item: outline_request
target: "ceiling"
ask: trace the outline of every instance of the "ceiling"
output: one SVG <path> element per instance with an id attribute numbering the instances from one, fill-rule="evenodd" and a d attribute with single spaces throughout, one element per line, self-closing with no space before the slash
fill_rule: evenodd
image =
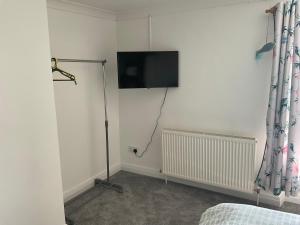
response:
<path id="1" fill-rule="evenodd" d="M 247 2 L 264 1 L 262 0 L 58 0 L 62 2 L 73 3 L 78 3 L 107 10 L 112 11 L 118 13 L 124 13 L 142 11 L 158 9 L 175 8 L 173 7 L 180 8 L 185 8 L 188 6 L 195 5 L 195 4 L 199 7 L 203 8 L 208 7 L 213 7 L 231 4 Z"/>

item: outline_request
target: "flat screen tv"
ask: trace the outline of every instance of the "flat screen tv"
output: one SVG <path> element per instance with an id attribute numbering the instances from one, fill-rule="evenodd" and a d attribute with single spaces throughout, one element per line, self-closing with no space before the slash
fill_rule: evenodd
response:
<path id="1" fill-rule="evenodd" d="M 149 51 L 145 52 L 117 52 L 118 66 L 118 81 L 120 89 L 141 88 L 153 88 L 174 87 L 178 87 L 178 51 Z"/>

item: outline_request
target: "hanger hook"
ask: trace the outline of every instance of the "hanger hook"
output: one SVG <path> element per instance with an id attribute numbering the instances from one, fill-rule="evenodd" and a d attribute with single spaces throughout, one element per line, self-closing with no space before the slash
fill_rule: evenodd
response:
<path id="1" fill-rule="evenodd" d="M 57 59 L 55 58 L 51 58 L 51 62 L 54 62 L 54 66 L 51 67 L 53 68 L 57 68 Z"/>

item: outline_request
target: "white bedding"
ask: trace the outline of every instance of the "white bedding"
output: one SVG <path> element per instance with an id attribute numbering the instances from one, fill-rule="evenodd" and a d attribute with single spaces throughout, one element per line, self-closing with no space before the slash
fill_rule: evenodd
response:
<path id="1" fill-rule="evenodd" d="M 300 215 L 288 213 L 281 212 L 249 205 L 233 204 L 228 203 L 224 203 L 211 208 L 210 208 L 204 212 L 202 216 L 200 221 L 200 225 L 300 225 Z"/>

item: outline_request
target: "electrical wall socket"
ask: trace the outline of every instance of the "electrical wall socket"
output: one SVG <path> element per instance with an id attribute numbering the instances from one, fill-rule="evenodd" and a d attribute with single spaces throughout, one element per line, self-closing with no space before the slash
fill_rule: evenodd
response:
<path id="1" fill-rule="evenodd" d="M 128 151 L 134 153 L 134 150 L 137 150 L 138 153 L 138 148 L 133 146 L 128 146 Z"/>

